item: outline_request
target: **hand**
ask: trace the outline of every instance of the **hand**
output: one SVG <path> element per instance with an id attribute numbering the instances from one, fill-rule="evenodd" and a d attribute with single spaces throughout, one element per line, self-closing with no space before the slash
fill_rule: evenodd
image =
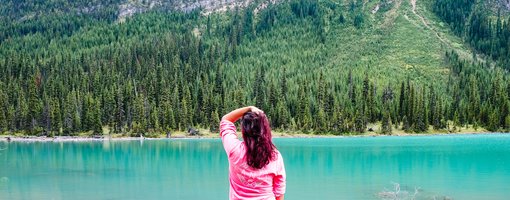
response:
<path id="1" fill-rule="evenodd" d="M 255 113 L 258 114 L 264 114 L 264 111 L 254 106 L 250 106 L 250 111 Z"/>

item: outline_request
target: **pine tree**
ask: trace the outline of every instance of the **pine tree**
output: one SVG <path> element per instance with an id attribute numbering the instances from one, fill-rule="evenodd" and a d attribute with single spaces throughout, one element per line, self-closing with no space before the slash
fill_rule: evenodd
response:
<path id="1" fill-rule="evenodd" d="M 92 118 L 90 122 L 91 128 L 94 134 L 102 135 L 103 132 L 101 120 L 101 110 L 100 101 L 92 98 L 91 101 L 92 116 L 91 116 Z"/>
<path id="2" fill-rule="evenodd" d="M 134 104 L 133 107 L 134 110 L 133 115 L 133 128 L 134 133 L 140 133 L 144 131 L 145 131 L 146 118 L 145 113 L 145 98 L 143 94 L 144 93 L 139 93 L 135 98 Z"/>
<path id="3" fill-rule="evenodd" d="M 309 100 L 308 94 L 305 94 L 305 96 L 303 102 L 303 108 L 302 127 L 304 131 L 307 131 L 311 129 L 312 127 L 312 119 Z"/>
<path id="4" fill-rule="evenodd" d="M 403 125 L 402 129 L 406 132 L 410 132 L 411 124 L 409 119 L 408 119 L 406 115 L 404 115 L 402 119 Z"/>
<path id="5" fill-rule="evenodd" d="M 243 33 L 245 34 L 248 39 L 252 40 L 255 36 L 254 21 L 253 11 L 251 8 L 247 8 L 243 11 L 245 12 L 244 18 L 244 22 L 243 24 L 244 28 Z"/>
<path id="6" fill-rule="evenodd" d="M 348 96 L 351 101 L 352 105 L 355 105 L 356 103 L 355 84 L 354 86 L 352 74 L 352 70 L 350 70 L 348 75 L 347 84 L 349 88 Z"/>
<path id="7" fill-rule="evenodd" d="M 191 101 L 191 97 L 189 89 L 187 86 L 184 86 L 183 92 L 183 96 L 181 102 L 181 126 L 182 128 L 190 126 L 193 126 L 193 117 Z"/>
<path id="8" fill-rule="evenodd" d="M 181 130 L 183 130 L 184 127 L 182 127 L 181 118 L 181 110 L 182 106 L 181 105 L 181 101 L 179 98 L 180 95 L 179 90 L 177 86 L 175 86 L 171 102 L 172 104 L 172 108 L 174 115 L 173 117 L 175 121 L 174 125 L 174 129 Z M 213 106 L 219 109 L 222 107 L 215 105 L 217 104 L 214 104 L 210 106 Z M 213 101 L 215 102 L 219 103 L 218 101 Z M 211 103 L 213 100 L 210 100 Z M 213 98 L 213 96 L 210 97 Z"/>
<path id="9" fill-rule="evenodd" d="M 416 91 L 415 93 L 414 87 L 410 82 L 408 78 L 407 88 L 408 89 L 406 89 L 409 96 L 407 99 L 406 108 L 407 106 L 407 112 L 406 116 L 408 116 L 408 119 L 411 127 L 414 127 L 416 121 L 415 116 L 416 118 L 415 108 L 417 100 L 416 95 Z"/>
<path id="10" fill-rule="evenodd" d="M 28 106 L 29 110 L 28 114 L 29 120 L 28 122 L 30 126 L 30 130 L 33 131 L 39 126 L 38 122 L 40 121 L 40 116 L 42 109 L 41 101 L 38 97 L 37 84 L 37 80 L 39 79 L 34 78 L 34 82 L 28 84 Z"/>
<path id="11" fill-rule="evenodd" d="M 51 124 L 52 126 L 51 117 L 51 112 L 50 101 L 47 96 L 47 95 L 44 94 L 43 97 L 43 108 L 42 113 L 41 124 L 43 128 L 43 133 L 50 136 L 52 135 L 51 132 L 52 129 Z"/>
<path id="12" fill-rule="evenodd" d="M 317 86 L 317 94 L 318 104 L 319 102 L 318 107 L 323 109 L 325 105 L 325 100 L 326 94 L 325 96 L 326 90 L 326 84 L 324 78 L 323 72 L 321 69 L 319 76 L 319 80 Z"/>
<path id="13" fill-rule="evenodd" d="M 383 134 L 390 134 L 392 133 L 392 129 L 391 116 L 388 111 L 385 111 L 383 115 L 382 121 L 381 132 Z"/>
<path id="14" fill-rule="evenodd" d="M 505 127 L 507 132 L 510 132 L 510 114 L 508 114 L 505 119 Z"/>
<path id="15" fill-rule="evenodd" d="M 490 113 L 489 117 L 489 121 L 487 126 L 487 130 L 492 131 L 497 131 L 499 127 L 499 117 L 498 112 L 500 112 L 496 109 L 495 109 Z"/>
<path id="16" fill-rule="evenodd" d="M 73 124 L 72 134 L 76 134 L 78 132 L 83 130 L 82 127 L 81 110 L 80 106 L 81 104 L 79 100 L 81 98 L 76 91 L 74 91 L 71 93 L 72 99 L 72 112 L 73 118 L 72 116 Z"/>
<path id="17" fill-rule="evenodd" d="M 82 109 L 83 107 L 82 114 L 82 125 L 84 130 L 90 130 L 92 126 L 94 114 L 93 111 L 93 100 L 91 95 L 90 94 L 86 94 L 88 95 L 85 95 L 85 98 L 82 103 L 83 103 Z"/>
<path id="18" fill-rule="evenodd" d="M 114 127 L 114 123 L 116 118 L 116 107 L 117 109 L 116 100 L 116 96 L 113 89 L 106 89 L 102 96 L 102 113 L 102 122 L 106 125 L 111 126 L 109 127 Z"/>
<path id="19" fill-rule="evenodd" d="M 6 117 L 6 118 L 8 125 L 8 129 L 9 131 L 13 131 L 16 130 L 16 118 L 15 120 L 16 111 L 14 105 L 10 105 L 7 110 Z"/>
<path id="20" fill-rule="evenodd" d="M 20 90 L 20 95 L 18 99 L 18 107 L 16 108 L 17 114 L 16 112 L 16 117 L 18 120 L 18 127 L 17 125 L 18 130 L 29 130 L 29 134 L 34 134 L 37 123 L 37 117 L 39 114 L 38 108 L 30 108 L 31 103 L 32 104 L 37 107 L 38 102 L 35 102 L 38 100 L 30 99 L 29 97 L 29 101 L 28 104 L 24 97 L 24 93 Z M 29 95 L 33 97 L 35 96 Z M 33 114 L 35 115 L 30 115 Z"/>
<path id="21" fill-rule="evenodd" d="M 264 67 L 260 67 L 257 74 L 256 73 L 254 91 L 254 95 L 256 102 L 256 106 L 260 108 L 265 109 L 264 103 L 265 101 L 265 95 L 264 91 L 265 81 L 265 76 Z"/>
<path id="22" fill-rule="evenodd" d="M 305 100 L 306 96 L 305 92 L 304 85 L 299 85 L 298 100 L 297 104 L 296 113 L 297 124 L 298 126 L 302 126 L 303 125 L 303 121 L 305 109 Z"/>
<path id="23" fill-rule="evenodd" d="M 7 99 L 6 96 L 8 96 L 4 94 L 1 88 L 0 89 L 0 134 L 7 130 L 8 129 L 7 124 L 8 124 L 7 122 L 8 120 L 6 115 L 7 113 L 7 102 L 6 104 Z M 0 87 L 2 86 L 0 83 Z"/>
<path id="24" fill-rule="evenodd" d="M 355 14 L 353 22 L 353 25 L 357 28 L 361 28 L 364 22 L 364 18 L 363 13 L 362 11 L 358 11 L 357 14 Z"/>
<path id="25" fill-rule="evenodd" d="M 50 115 L 51 120 L 52 126 L 51 124 L 52 130 L 50 131 L 59 132 L 62 127 L 62 122 L 61 107 L 58 99 L 54 98 L 51 101 L 50 110 L 51 108 Z"/>
<path id="26" fill-rule="evenodd" d="M 225 93 L 223 87 L 224 89 L 223 82 L 223 75 L 222 70 L 220 66 L 218 66 L 216 67 L 215 84 L 213 94 L 214 94 L 220 97 L 220 102 L 216 102 L 218 103 L 218 111 L 219 113 L 223 113 L 223 109 Z"/>
<path id="27" fill-rule="evenodd" d="M 68 133 L 72 132 L 73 127 L 73 123 L 72 116 L 73 118 L 72 105 L 70 98 L 71 98 L 69 93 L 65 99 L 65 103 L 63 109 L 63 132 L 66 134 L 70 134 Z"/>
<path id="28" fill-rule="evenodd" d="M 0 81 L 0 134 L 8 130 L 8 116 L 5 114 L 7 114 L 8 104 L 8 100 L 7 96 L 3 91 L 4 86 Z"/>
<path id="29" fill-rule="evenodd" d="M 287 79 L 287 72 L 286 67 L 283 67 L 282 74 L 281 73 L 280 90 L 281 90 L 280 93 L 283 98 L 283 101 L 286 101 L 288 92 Z M 510 90 L 510 87 L 509 88 Z"/>
<path id="30" fill-rule="evenodd" d="M 346 19 L 345 21 L 345 17 L 343 13 L 340 13 L 339 20 L 337 21 L 341 24 L 345 23 Z"/>
<path id="31" fill-rule="evenodd" d="M 125 113 L 124 102 L 123 91 L 119 89 L 117 89 L 115 97 L 115 107 L 114 114 L 115 112 L 114 121 L 114 125 L 115 123 L 114 129 L 116 133 L 120 133 L 123 132 L 123 129 L 125 125 Z"/>
<path id="32" fill-rule="evenodd" d="M 427 123 L 425 102 L 424 101 L 424 94 L 422 93 L 421 95 L 417 96 L 416 107 L 414 110 L 416 110 L 414 126 L 414 131 L 417 132 L 424 132 L 428 130 Z"/>
<path id="33" fill-rule="evenodd" d="M 285 106 L 285 101 L 282 97 L 278 102 L 277 106 L 277 110 L 278 116 L 277 118 L 279 123 L 279 127 L 283 130 L 288 127 L 291 125 L 289 125 L 290 121 L 289 120 L 291 117 L 286 105 Z"/>
<path id="34" fill-rule="evenodd" d="M 211 28 L 212 28 L 210 16 L 209 14 L 207 17 L 206 32 L 208 36 L 211 36 Z"/>
<path id="35" fill-rule="evenodd" d="M 405 83 L 402 81 L 400 89 L 399 104 L 399 115 L 402 119 L 403 117 L 403 116 L 407 114 L 405 108 L 406 110 L 406 104 L 405 106 L 406 100 L 406 99 Z"/>
<path id="36" fill-rule="evenodd" d="M 368 108 L 369 104 L 368 106 L 370 100 L 369 99 L 370 84 L 369 80 L 368 75 L 369 74 L 365 73 L 365 77 L 363 81 L 362 96 L 364 100 L 363 103 L 362 112 L 363 110 L 363 115 L 365 116 L 369 115 Z"/>
<path id="37" fill-rule="evenodd" d="M 217 132 L 219 129 L 219 124 L 220 122 L 218 112 L 217 110 L 214 110 L 211 115 L 210 130 L 212 132 Z"/>
<path id="38" fill-rule="evenodd" d="M 326 115 L 323 108 L 319 107 L 315 120 L 316 120 L 316 124 L 315 129 L 319 131 L 321 131 L 321 133 L 327 130 L 326 121 Z"/>
<path id="39" fill-rule="evenodd" d="M 375 86 L 371 83 L 369 83 L 369 92 L 367 98 L 366 96 L 367 106 L 366 111 L 368 114 L 368 122 L 375 122 L 376 120 L 376 114 L 375 107 L 377 106 L 375 101 L 376 91 Z"/>
<path id="40" fill-rule="evenodd" d="M 355 125 L 355 129 L 354 127 L 355 132 L 360 133 L 364 133 L 366 130 L 366 123 L 365 118 L 362 113 L 356 112 L 354 121 Z"/>
<path id="41" fill-rule="evenodd" d="M 152 131 L 158 132 L 156 131 L 160 131 L 160 126 L 159 115 L 160 117 L 159 111 L 156 106 L 154 102 L 152 102 L 150 106 L 151 107 L 150 112 L 150 129 L 151 127 Z"/>

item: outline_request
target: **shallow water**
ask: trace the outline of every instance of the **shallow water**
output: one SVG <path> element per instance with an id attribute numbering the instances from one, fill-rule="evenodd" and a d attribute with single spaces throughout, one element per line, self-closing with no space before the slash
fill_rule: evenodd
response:
<path id="1" fill-rule="evenodd" d="M 288 176 L 286 199 L 381 199 L 382 195 L 394 194 L 394 183 L 400 184 L 400 192 L 397 199 L 410 199 L 417 189 L 416 199 L 486 199 L 510 199 L 510 135 L 502 134 L 480 135 L 339 138 L 288 138 L 274 139 L 277 146 L 283 155 Z M 70 142 L 22 142 L 0 143 L 0 199 L 180 199 L 228 199 L 228 164 L 219 139 L 173 139 L 169 140 Z"/>

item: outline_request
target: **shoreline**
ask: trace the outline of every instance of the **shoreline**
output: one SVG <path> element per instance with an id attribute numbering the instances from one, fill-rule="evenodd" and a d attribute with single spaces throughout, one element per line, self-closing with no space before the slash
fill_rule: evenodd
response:
<path id="1" fill-rule="evenodd" d="M 152 138 L 148 137 L 144 137 L 114 136 L 114 137 L 106 135 L 106 136 L 93 137 L 89 136 L 57 136 L 53 137 L 39 136 L 26 136 L 4 135 L 0 135 L 0 142 L 71 142 L 79 142 L 102 141 L 127 141 L 150 140 L 160 140 L 199 139 L 220 139 L 219 135 L 208 135 L 196 136 L 180 135 L 167 138 L 165 137 Z M 325 135 L 311 134 L 274 134 L 272 138 L 350 138 L 373 137 L 405 137 L 428 136 L 439 136 L 437 137 L 446 136 L 471 135 L 481 135 L 504 134 L 510 134 L 507 132 L 460 132 L 458 133 L 401 133 L 389 135 L 377 134 L 344 135 L 335 135 L 329 134 Z"/>

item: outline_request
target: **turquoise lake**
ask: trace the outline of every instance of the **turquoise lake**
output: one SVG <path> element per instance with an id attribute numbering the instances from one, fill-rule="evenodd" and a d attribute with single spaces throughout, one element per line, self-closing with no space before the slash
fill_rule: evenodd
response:
<path id="1" fill-rule="evenodd" d="M 395 190 L 394 184 L 400 184 L 399 199 L 410 199 L 416 191 L 415 199 L 510 199 L 510 134 L 490 134 L 486 135 L 455 135 L 433 136 L 324 138 L 278 138 L 273 140 L 284 157 L 287 174 L 287 187 L 286 200 L 328 199 L 380 199 Z M 168 140 L 64 142 L 0 142 L 0 199 L 5 200 L 30 199 L 119 199 L 206 199 L 217 200 L 228 199 L 228 164 L 220 139 L 170 139 Z"/>

